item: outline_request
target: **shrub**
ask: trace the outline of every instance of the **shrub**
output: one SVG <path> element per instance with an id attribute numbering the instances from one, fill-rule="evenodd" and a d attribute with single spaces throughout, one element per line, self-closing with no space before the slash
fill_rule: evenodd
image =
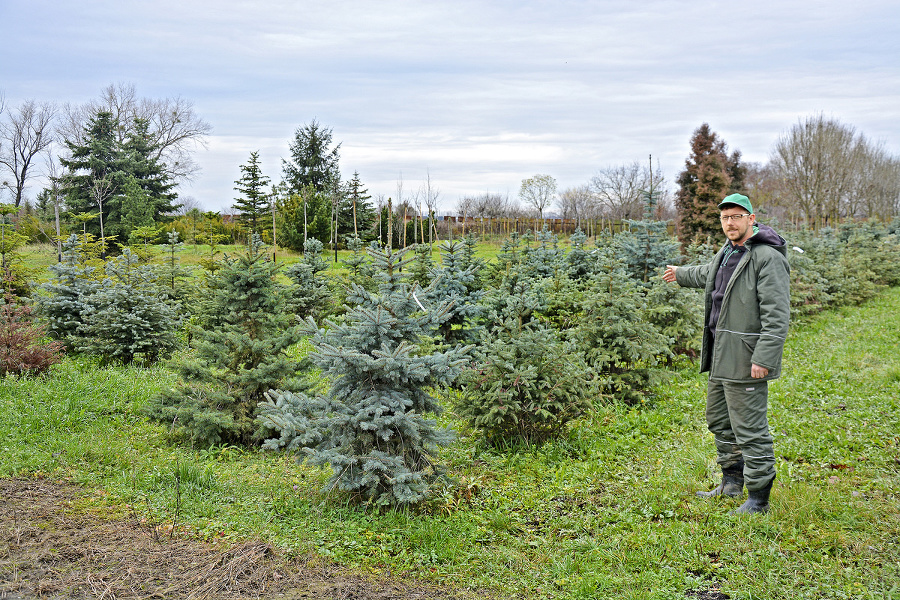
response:
<path id="1" fill-rule="evenodd" d="M 463 374 L 463 392 L 454 405 L 456 412 L 484 434 L 486 441 L 492 445 L 524 443 L 537 445 L 556 437 L 565 430 L 568 423 L 590 409 L 597 390 L 595 379 L 588 375 L 590 371 L 579 352 L 560 339 L 556 331 L 535 322 L 520 327 L 517 321 L 508 320 L 503 327 L 496 328 L 483 343 L 474 367 Z"/>
<path id="2" fill-rule="evenodd" d="M 19 302 L 8 289 L 5 294 L 4 302 L 0 308 L 0 378 L 10 374 L 36 374 L 43 373 L 53 365 L 61 361 L 63 345 L 60 341 L 46 341 L 46 328 L 34 320 L 31 308 Z M 12 276 L 7 269 L 7 278 Z"/>

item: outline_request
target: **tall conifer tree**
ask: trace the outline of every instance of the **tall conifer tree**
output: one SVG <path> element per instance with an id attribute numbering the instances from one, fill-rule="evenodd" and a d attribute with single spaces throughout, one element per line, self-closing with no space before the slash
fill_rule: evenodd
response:
<path id="1" fill-rule="evenodd" d="M 676 181 L 679 186 L 675 200 L 678 216 L 678 235 L 683 244 L 690 244 L 696 237 L 701 239 L 711 236 L 721 242 L 724 238 L 718 219 L 719 215 L 718 204 L 727 194 L 743 191 L 745 169 L 740 162 L 741 154 L 737 150 L 728 155 L 726 142 L 720 139 L 705 122 L 693 134 L 691 140 L 691 152 L 685 163 L 685 169 L 679 175 Z"/>
<path id="2" fill-rule="evenodd" d="M 291 160 L 283 160 L 284 185 L 287 192 L 300 194 L 305 186 L 312 186 L 316 192 L 330 194 L 336 189 L 340 182 L 339 159 L 340 142 L 332 147 L 332 130 L 321 125 L 315 120 L 297 129 L 293 140 L 290 144 Z"/>
<path id="3" fill-rule="evenodd" d="M 248 225 L 251 232 L 259 233 L 263 229 L 266 222 L 263 218 L 269 207 L 269 197 L 264 188 L 270 183 L 269 178 L 262 173 L 258 151 L 252 151 L 247 164 L 239 166 L 242 173 L 241 179 L 235 181 L 235 189 L 240 195 L 235 201 L 233 208 L 237 210 L 241 221 Z"/>

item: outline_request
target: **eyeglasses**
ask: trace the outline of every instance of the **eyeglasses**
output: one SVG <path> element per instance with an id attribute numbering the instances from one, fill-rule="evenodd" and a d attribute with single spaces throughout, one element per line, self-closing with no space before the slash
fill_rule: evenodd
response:
<path id="1" fill-rule="evenodd" d="M 720 220 L 722 223 L 726 223 L 730 221 L 737 221 L 745 217 L 750 216 L 750 213 L 743 213 L 745 214 L 729 215 L 724 215 L 720 216 Z"/>

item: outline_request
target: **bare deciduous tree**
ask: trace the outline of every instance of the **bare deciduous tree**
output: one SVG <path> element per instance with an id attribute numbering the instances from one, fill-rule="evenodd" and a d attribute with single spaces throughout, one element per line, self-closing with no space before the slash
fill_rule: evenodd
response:
<path id="1" fill-rule="evenodd" d="M 78 106 L 66 105 L 63 118 L 58 130 L 61 138 L 81 145 L 85 124 L 100 111 L 109 111 L 118 125 L 116 134 L 120 143 L 133 133 L 137 118 L 147 123 L 152 145 L 156 150 L 154 158 L 166 165 L 167 172 L 175 180 L 191 179 L 198 171 L 200 167 L 193 161 L 192 152 L 197 145 L 204 146 L 206 137 L 211 131 L 211 125 L 200 118 L 194 111 L 192 102 L 180 97 L 160 99 L 138 98 L 133 84 L 118 83 L 104 88 L 100 98 Z"/>
<path id="2" fill-rule="evenodd" d="M 644 203 L 644 193 L 652 188 L 656 190 L 665 190 L 664 177 L 660 170 L 652 171 L 649 167 L 636 161 L 628 165 L 610 166 L 600 172 L 591 179 L 590 187 L 601 209 L 606 216 L 613 219 L 639 219 L 643 217 Z M 661 205 L 667 199 L 661 198 Z"/>
<path id="3" fill-rule="evenodd" d="M 429 244 L 433 244 L 433 238 L 435 231 L 434 218 L 437 207 L 437 203 L 440 195 L 440 190 L 433 186 L 430 176 L 430 171 L 426 170 L 426 177 L 421 187 L 421 193 L 428 211 L 428 221 L 429 225 L 428 238 Z"/>
<path id="4" fill-rule="evenodd" d="M 865 147 L 855 179 L 855 196 L 858 200 L 851 215 L 873 218 L 888 218 L 900 213 L 900 160 L 893 156 L 885 149 L 883 144 L 870 144 Z"/>
<path id="5" fill-rule="evenodd" d="M 459 216 L 495 218 L 509 217 L 513 208 L 509 196 L 497 193 L 486 192 L 481 194 L 461 197 L 456 206 L 456 211 Z"/>
<path id="6" fill-rule="evenodd" d="M 558 204 L 561 214 L 564 219 L 574 219 L 576 222 L 576 227 L 581 227 L 582 221 L 589 218 L 595 212 L 596 202 L 596 197 L 592 190 L 590 185 L 582 185 L 576 187 L 568 188 L 560 194 Z"/>
<path id="7" fill-rule="evenodd" d="M 20 105 L 17 110 L 10 111 L 5 119 L 0 125 L 0 163 L 12 178 L 3 180 L 3 185 L 12 192 L 15 207 L 20 207 L 28 181 L 36 176 L 35 162 L 41 154 L 48 150 L 53 142 L 52 124 L 56 113 L 56 106 L 50 103 L 39 103 L 33 100 L 27 100 Z"/>
<path id="8" fill-rule="evenodd" d="M 896 214 L 897 200 L 900 191 L 897 168 L 897 158 L 892 156 L 880 145 L 873 144 L 852 126 L 818 115 L 799 122 L 779 138 L 772 153 L 770 164 L 776 180 L 779 204 L 791 217 L 803 219 L 811 223 L 834 223 L 843 218 L 869 217 L 888 217 Z"/>
<path id="9" fill-rule="evenodd" d="M 519 193 L 520 199 L 538 212 L 538 216 L 542 221 L 544 209 L 551 205 L 556 195 L 557 183 L 552 176 L 544 174 L 538 174 L 522 181 Z"/>
<path id="10" fill-rule="evenodd" d="M 202 211 L 203 206 L 194 196 L 181 196 L 177 199 L 179 203 L 174 214 L 176 216 L 183 217 L 195 210 Z"/>

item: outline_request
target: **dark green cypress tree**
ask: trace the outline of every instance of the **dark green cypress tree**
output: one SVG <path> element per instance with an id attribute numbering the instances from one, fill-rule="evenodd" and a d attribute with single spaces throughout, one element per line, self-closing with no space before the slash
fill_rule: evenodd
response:
<path id="1" fill-rule="evenodd" d="M 257 422 L 257 406 L 269 389 L 303 390 L 307 388 L 300 374 L 304 362 L 289 357 L 286 350 L 301 339 L 302 332 L 286 309 L 288 291 L 275 280 L 280 267 L 266 259 L 256 235 L 248 253 L 237 258 L 228 258 L 210 279 L 211 299 L 202 328 L 195 332 L 196 355 L 177 366 L 183 381 L 176 387 L 165 390 L 150 403 L 149 412 L 151 418 L 175 425 L 189 434 L 193 441 L 203 446 L 224 443 L 249 444 L 265 434 Z"/>
<path id="2" fill-rule="evenodd" d="M 713 132 L 707 123 L 703 123 L 693 134 L 691 140 L 691 153 L 676 181 L 679 186 L 675 200 L 676 207 L 678 211 L 678 237 L 686 246 L 697 238 L 703 239 L 710 235 L 721 242 L 725 239 L 719 221 L 718 203 L 728 194 L 742 191 L 744 175 L 746 170 L 740 163 L 741 152 L 737 151 L 728 156 L 726 143 Z"/>
<path id="3" fill-rule="evenodd" d="M 312 464 L 331 467 L 333 474 L 325 489 L 346 490 L 354 501 L 386 505 L 409 505 L 425 499 L 431 479 L 440 473 L 433 456 L 437 448 L 451 441 L 451 431 L 437 428 L 435 421 L 425 416 L 442 412 L 431 390 L 452 383 L 466 362 L 467 348 L 455 348 L 442 352 L 424 353 L 420 346 L 448 314 L 448 306 L 425 306 L 413 287 L 402 281 L 400 271 L 406 251 L 371 250 L 380 287 L 374 293 L 355 285 L 347 300 L 352 307 L 342 323 L 327 322 L 328 329 L 320 331 L 313 338 L 314 353 L 310 357 L 329 381 L 329 391 L 316 397 L 282 391 L 272 392 L 263 408 L 263 424 L 280 432 L 280 437 L 265 442 L 268 448 L 302 451 Z"/>

